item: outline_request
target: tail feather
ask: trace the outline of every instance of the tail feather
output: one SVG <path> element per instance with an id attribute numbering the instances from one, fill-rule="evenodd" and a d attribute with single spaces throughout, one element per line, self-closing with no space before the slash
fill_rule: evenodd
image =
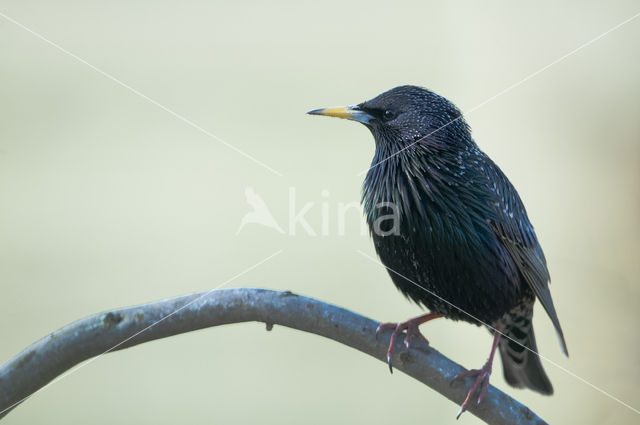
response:
<path id="1" fill-rule="evenodd" d="M 510 314 L 503 319 L 505 326 L 503 333 L 509 338 L 502 338 L 499 347 L 501 355 L 505 379 L 508 384 L 518 388 L 525 387 L 546 395 L 553 394 L 553 387 L 542 366 L 538 352 L 531 320 L 533 311 L 528 311 L 524 314 Z"/>

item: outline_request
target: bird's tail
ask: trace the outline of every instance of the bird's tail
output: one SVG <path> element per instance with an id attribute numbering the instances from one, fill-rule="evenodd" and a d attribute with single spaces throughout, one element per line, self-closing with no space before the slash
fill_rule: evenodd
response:
<path id="1" fill-rule="evenodd" d="M 513 312 L 507 315 L 503 320 L 504 329 L 503 334 L 507 336 L 501 338 L 499 347 L 501 355 L 505 379 L 508 384 L 518 388 L 525 387 L 546 395 L 553 395 L 553 387 L 541 364 L 540 358 L 537 354 L 537 348 L 532 323 L 532 309 L 525 312 L 521 311 L 517 313 Z"/>

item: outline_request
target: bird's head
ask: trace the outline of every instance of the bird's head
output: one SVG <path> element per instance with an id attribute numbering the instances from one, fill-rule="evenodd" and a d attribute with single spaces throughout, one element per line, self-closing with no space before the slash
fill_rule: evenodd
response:
<path id="1" fill-rule="evenodd" d="M 429 90 L 415 86 L 406 85 L 397 87 L 383 93 L 372 99 L 353 106 L 317 109 L 307 112 L 310 114 L 337 117 L 361 122 L 370 129 L 375 137 L 377 150 L 394 151 L 405 148 L 421 140 L 431 140 L 454 144 L 470 140 L 469 129 L 457 107 L 453 103 Z"/>

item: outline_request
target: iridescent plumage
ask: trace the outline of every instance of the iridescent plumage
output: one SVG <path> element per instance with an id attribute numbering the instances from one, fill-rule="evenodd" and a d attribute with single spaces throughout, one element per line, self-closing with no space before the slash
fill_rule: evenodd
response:
<path id="1" fill-rule="evenodd" d="M 544 255 L 517 191 L 495 163 L 477 146 L 460 111 L 448 100 L 428 90 L 413 86 L 401 86 L 384 93 L 373 99 L 347 109 L 371 130 L 376 142 L 375 154 L 364 182 L 362 200 L 376 250 L 395 284 L 408 298 L 445 317 L 498 328 L 507 336 L 499 341 L 506 381 L 517 387 L 526 387 L 550 395 L 554 390 L 539 361 L 531 320 L 536 297 L 540 301 L 551 319 L 566 354 L 566 345 L 549 290 L 549 274 Z M 398 227 L 392 232 L 394 223 L 379 221 L 394 211 L 399 215 Z M 316 110 L 314 114 L 340 116 Z"/>

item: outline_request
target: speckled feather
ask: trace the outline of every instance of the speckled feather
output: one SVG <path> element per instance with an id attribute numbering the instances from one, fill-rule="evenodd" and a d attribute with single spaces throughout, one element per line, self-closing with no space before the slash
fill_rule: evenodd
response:
<path id="1" fill-rule="evenodd" d="M 377 253 L 387 267 L 395 285 L 410 299 L 451 319 L 504 327 L 506 335 L 519 343 L 503 338 L 500 347 L 507 381 L 514 386 L 526 386 L 543 393 L 552 393 L 552 388 L 537 356 L 523 347 L 537 351 L 531 320 L 535 298 L 539 299 L 553 322 L 566 354 L 566 345 L 548 287 L 549 275 L 544 255 L 518 193 L 496 164 L 478 148 L 460 111 L 448 100 L 428 90 L 412 86 L 401 86 L 357 106 L 377 119 L 367 123 L 376 140 L 376 151 L 363 186 L 363 204 Z M 382 202 L 394 204 L 400 214 L 399 234 L 386 236 L 373 231 L 376 220 L 389 213 L 389 207 L 378 207 Z M 393 120 L 384 120 L 381 114 L 390 110 L 394 112 Z"/>

